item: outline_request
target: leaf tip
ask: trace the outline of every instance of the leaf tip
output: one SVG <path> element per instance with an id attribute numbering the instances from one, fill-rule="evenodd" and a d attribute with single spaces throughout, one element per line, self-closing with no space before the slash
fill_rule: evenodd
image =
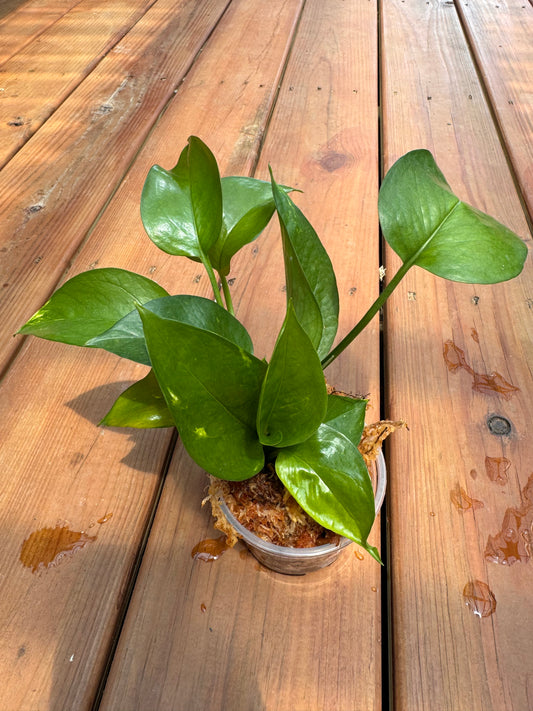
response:
<path id="1" fill-rule="evenodd" d="M 384 566 L 384 564 L 376 547 L 365 544 L 364 548 L 371 556 L 373 558 L 382 566 Z"/>

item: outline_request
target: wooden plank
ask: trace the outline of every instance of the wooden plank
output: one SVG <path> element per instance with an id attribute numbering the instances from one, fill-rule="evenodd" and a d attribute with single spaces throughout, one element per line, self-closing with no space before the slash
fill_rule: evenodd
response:
<path id="1" fill-rule="evenodd" d="M 532 395 L 533 329 L 530 306 L 531 261 L 520 279 L 494 287 L 449 284 L 417 269 L 409 273 L 390 301 L 385 313 L 387 402 L 392 417 L 404 416 L 411 428 L 407 438 L 394 438 L 389 447 L 389 496 L 392 597 L 392 649 L 394 709 L 522 710 L 531 706 L 530 658 L 532 653 L 533 625 L 529 611 L 533 568 L 523 560 L 511 566 L 496 565 L 485 556 L 488 537 L 501 531 L 506 509 L 527 504 L 524 491 L 530 475 L 532 456 L 530 403 Z M 454 190 L 465 200 L 491 213 L 529 240 L 523 212 L 453 4 L 449 3 L 384 1 L 382 23 L 383 136 L 385 169 L 405 151 L 419 147 L 430 148 Z M 464 369 L 454 374 L 448 370 L 443 350 L 449 340 L 464 351 L 468 367 L 481 374 L 498 373 L 520 390 L 504 394 L 475 392 L 472 374 Z M 475 581 L 483 583 L 476 588 L 488 598 L 490 589 L 497 602 L 495 613 L 479 618 L 462 593 Z M 492 435 L 486 423 L 493 414 L 513 423 L 510 436 Z M 492 481 L 495 465 L 509 461 L 508 480 Z M 389 277 L 395 273 L 399 261 L 388 251 L 386 257 Z M 462 492 L 484 506 L 469 506 Z"/>
<path id="2" fill-rule="evenodd" d="M 116 45 L 152 4 L 155 0 L 137 0 L 130 2 L 123 0 L 83 0 L 31 43 L 5 63 L 0 70 L 0 79 L 2 83 L 2 99 L 0 103 L 0 167 L 4 166 L 7 162 L 49 117 L 62 102 L 84 79 L 112 47 Z"/>
<path id="3" fill-rule="evenodd" d="M 21 5 L 26 1 L 24 0 L 5 0 L 0 9 L 0 17 L 3 17 L 8 14 L 13 12 Z"/>
<path id="4" fill-rule="evenodd" d="M 0 660 L 3 682 L 3 709 L 90 709 L 127 589 L 128 582 L 156 498 L 169 439 L 169 433 L 104 431 L 96 426 L 103 412 L 131 376 L 100 352 L 84 352 L 84 358 L 73 358 L 68 347 L 43 342 L 32 344 L 20 354 L 16 365 L 2 381 L 0 462 L 2 495 L 0 517 L 2 533 L 0 619 L 3 633 Z M 55 564 L 48 565 L 63 550 Z"/>
<path id="5" fill-rule="evenodd" d="M 140 377 L 146 369 L 97 351 L 78 349 L 28 338 L 2 383 L 0 402 L 2 430 L 0 438 L 0 519 L 2 528 L 0 617 L 3 634 L 0 666 L 3 683 L 3 700 L 7 708 L 90 709 L 129 590 L 130 580 L 157 495 L 171 432 L 136 432 L 97 428 L 96 424 L 123 386 Z M 209 78 L 219 95 L 204 92 L 206 103 L 190 104 L 192 122 L 214 127 L 212 146 L 217 152 L 228 140 L 229 113 L 234 124 L 233 139 L 238 151 L 226 150 L 236 171 L 241 172 L 254 162 L 254 150 L 270 113 L 284 59 L 301 3 L 281 1 L 269 5 L 253 50 L 246 54 L 234 43 L 239 29 L 237 21 L 229 23 L 223 45 L 239 55 L 240 72 L 230 71 L 223 54 L 208 52 L 209 43 L 202 55 L 211 68 L 218 66 L 227 85 L 220 85 L 221 75 L 210 71 Z M 156 159 L 168 165 L 185 142 L 169 124 L 162 137 L 158 126 L 79 254 L 71 273 L 88 268 L 95 262 L 133 269 L 156 278 L 175 292 L 206 293 L 207 284 L 195 278 L 199 265 L 174 259 L 154 248 L 144 234 L 139 215 L 139 195 L 149 166 Z M 34 573 L 19 560 L 32 536 L 53 534 L 57 522 L 75 532 L 85 531 L 86 546 L 66 556 L 57 567 Z M 241 33 L 257 26 L 258 7 L 241 2 Z M 150 60 L 157 66 L 169 47 L 162 43 Z M 249 154 L 244 148 L 243 134 L 250 141 Z M 195 5 L 183 5 L 182 12 L 191 13 Z M 250 129 L 254 125 L 257 139 L 252 142 Z M 188 26 L 183 16 L 176 26 Z"/>
<path id="6" fill-rule="evenodd" d="M 82 0 L 31 0 L 24 2 L 13 2 L 13 7 L 9 7 L 8 2 L 3 2 L 0 11 L 0 65 L 30 42 Z"/>
<path id="7" fill-rule="evenodd" d="M 533 217 L 533 142 L 531 138 L 533 131 L 533 5 L 522 0 L 507 0 L 492 4 L 470 3 L 459 0 L 458 9 L 478 66 L 488 91 L 488 95 L 515 172 L 532 221 Z"/>
<path id="8" fill-rule="evenodd" d="M 243 549 L 233 550 L 213 565 L 191 560 L 191 550 L 201 540 L 215 535 L 207 512 L 199 509 L 205 486 L 203 476 L 178 446 L 162 496 L 143 563 L 100 709 L 116 709 L 120 704 L 131 709 L 299 709 L 373 709 L 381 706 L 380 631 L 380 569 L 367 555 L 361 562 L 351 550 L 336 566 L 302 579 L 288 578 L 262 569 Z M 269 161 L 280 180 L 306 189 L 298 199 L 326 241 L 339 275 L 343 313 L 341 330 L 363 307 L 354 293 L 364 301 L 378 291 L 377 221 L 375 208 L 377 187 L 376 4 L 327 4 L 307 1 L 255 174 L 265 178 Z M 253 334 L 258 355 L 269 354 L 283 309 L 284 300 L 278 231 L 275 225 L 237 260 L 231 275 L 238 313 Z M 194 107 L 203 106 L 204 82 L 231 84 L 244 55 L 258 51 L 259 34 L 252 27 L 272 27 L 271 10 L 241 2 L 231 4 L 237 14 L 252 12 L 255 21 L 241 32 L 229 32 L 225 24 L 219 27 L 227 52 L 218 50 L 217 57 L 227 57 L 227 71 L 213 75 L 207 51 L 203 54 L 176 100 L 163 117 L 169 133 L 175 125 L 210 136 Z M 356 349 L 342 364 L 332 367 L 333 377 L 347 387 L 369 389 L 379 406 L 377 323 L 364 343 L 367 357 L 358 361 Z M 238 150 L 246 135 L 229 115 L 223 129 L 230 149 L 232 141 Z M 231 105 L 232 93 L 221 105 L 215 92 L 209 105 L 225 112 Z M 355 260 L 354 224 L 366 263 Z M 255 70 L 251 82 L 258 81 L 264 72 Z M 218 123 L 218 115 L 205 117 L 205 121 Z"/>
<path id="9" fill-rule="evenodd" d="M 228 0 L 213 0 L 200 4 L 192 0 L 160 0 L 107 56 L 0 173 L 0 209 L 2 216 L 0 227 L 0 282 L 2 286 L 1 325 L 7 335 L 13 334 L 46 299 L 63 275 L 81 242 L 126 171 L 157 117 L 180 82 L 226 7 Z M 0 369 L 4 368 L 19 345 L 13 338 L 1 338 L 0 351 Z"/>

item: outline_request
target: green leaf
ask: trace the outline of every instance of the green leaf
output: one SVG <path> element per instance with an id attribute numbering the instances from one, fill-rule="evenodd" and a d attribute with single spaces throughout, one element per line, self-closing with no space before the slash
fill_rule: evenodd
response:
<path id="1" fill-rule="evenodd" d="M 30 334 L 47 339 L 80 346 L 86 345 L 89 340 L 104 332 L 139 304 L 167 295 L 166 291 L 150 279 L 128 271 L 114 268 L 101 268 L 82 273 L 74 277 L 61 286 L 43 306 L 28 321 L 19 331 L 20 334 Z"/>
<path id="2" fill-rule="evenodd" d="M 154 374 L 151 370 L 146 377 L 129 387 L 119 396 L 110 410 L 99 424 L 114 427 L 152 428 L 174 427 L 174 422 Z"/>
<path id="3" fill-rule="evenodd" d="M 275 203 L 280 222 L 284 255 L 287 295 L 288 300 L 292 299 L 297 317 L 321 357 L 327 354 L 337 333 L 339 304 L 336 280 L 330 260 L 316 233 L 309 222 L 288 196 L 281 190 L 272 177 L 272 186 Z"/>
<path id="4" fill-rule="evenodd" d="M 223 216 L 223 228 L 217 241 L 210 250 L 209 255 L 212 265 L 221 275 L 226 276 L 230 271 L 230 263 L 233 256 L 245 245 L 255 240 L 265 228 L 270 220 L 275 208 L 271 184 L 254 178 L 230 176 L 222 178 Z M 292 188 L 280 187 L 288 193 Z"/>
<path id="5" fill-rule="evenodd" d="M 461 201 L 453 193 L 430 153 L 425 150 L 415 150 L 402 157 L 394 164 L 385 177 L 379 194 L 379 215 L 384 237 L 407 266 L 417 265 L 439 276 L 455 281 L 474 283 L 494 283 L 511 279 L 521 272 L 527 253 L 527 247 L 518 236 L 489 216 Z"/>
<path id="6" fill-rule="evenodd" d="M 216 159 L 210 150 L 199 138 L 192 136 L 189 139 L 189 172 L 191 201 L 197 235 L 203 252 L 207 253 L 218 238 L 222 227 L 222 192 L 220 176 Z"/>
<path id="7" fill-rule="evenodd" d="M 147 306 L 153 312 L 164 318 L 181 322 L 218 334 L 252 354 L 253 346 L 249 334 L 239 321 L 216 303 L 208 299 L 192 295 L 176 295 L 161 298 L 148 302 Z M 141 318 L 136 308 L 102 334 L 90 340 L 87 345 L 102 348 L 118 355 L 150 366 L 150 360 L 146 346 Z"/>
<path id="8" fill-rule="evenodd" d="M 218 335 L 187 324 L 161 317 L 147 306 L 139 308 L 143 324 L 148 350 L 155 374 L 184 445 L 192 458 L 209 473 L 230 480 L 243 480 L 259 473 L 264 463 L 264 454 L 255 429 L 255 423 L 261 385 L 266 369 L 266 364 L 235 344 Z"/>
<path id="9" fill-rule="evenodd" d="M 327 391 L 320 360 L 309 338 L 299 323 L 290 300 L 288 307 L 286 317 L 277 340 L 262 388 L 257 417 L 257 430 L 262 443 L 269 446 L 286 447 L 303 441 L 312 435 L 322 421 L 327 407 Z"/>
<path id="10" fill-rule="evenodd" d="M 222 195 L 219 171 L 213 154 L 201 140 L 192 136 L 181 154 L 178 162 L 172 170 L 168 171 L 156 165 L 151 168 L 144 185 L 141 197 L 141 217 L 146 231 L 151 240 L 162 250 L 173 255 L 186 256 L 196 261 L 204 261 L 205 256 L 218 238 L 222 227 Z"/>
<path id="11" fill-rule="evenodd" d="M 346 437 L 324 423 L 312 437 L 300 444 L 281 450 L 276 458 L 276 471 L 281 481 L 304 510 L 315 520 L 326 528 L 353 540 L 362 546 L 377 560 L 381 563 L 377 549 L 366 543 L 375 518 L 375 505 L 371 480 L 363 458 L 354 444 Z"/>
<path id="12" fill-rule="evenodd" d="M 346 396 L 342 396 L 331 393 L 328 397 L 328 406 L 324 422 L 330 427 L 345 436 L 357 447 L 361 439 L 365 421 L 366 406 L 368 401 L 364 399 L 358 399 Z"/>

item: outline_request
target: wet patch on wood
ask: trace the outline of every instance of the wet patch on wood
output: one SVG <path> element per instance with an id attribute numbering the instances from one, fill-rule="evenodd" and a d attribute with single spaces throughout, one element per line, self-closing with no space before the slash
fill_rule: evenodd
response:
<path id="1" fill-rule="evenodd" d="M 449 371 L 455 374 L 460 368 L 469 373 L 473 377 L 472 389 L 477 392 L 484 394 L 500 394 L 507 400 L 511 399 L 515 392 L 519 392 L 519 389 L 504 379 L 499 373 L 483 374 L 477 373 L 466 361 L 464 351 L 456 346 L 451 340 L 447 340 L 444 345 L 443 356 Z"/>
<path id="2" fill-rule="evenodd" d="M 40 573 L 51 568 L 57 567 L 61 563 L 75 555 L 89 544 L 96 540 L 97 535 L 90 535 L 84 531 L 74 531 L 69 525 L 57 523 L 55 527 L 45 527 L 33 532 L 23 543 L 20 555 L 20 560 L 23 565 L 30 569 L 32 573 Z M 96 524 L 101 525 L 109 520 L 113 514 L 108 512 L 95 523 L 91 523 L 89 528 L 93 528 Z"/>
<path id="3" fill-rule="evenodd" d="M 489 535 L 484 555 L 486 560 L 497 564 L 510 566 L 517 562 L 527 563 L 531 557 L 533 536 L 533 474 L 531 474 L 522 492 L 523 504 L 517 508 L 508 508 L 505 513 L 500 531 L 494 536 Z"/>

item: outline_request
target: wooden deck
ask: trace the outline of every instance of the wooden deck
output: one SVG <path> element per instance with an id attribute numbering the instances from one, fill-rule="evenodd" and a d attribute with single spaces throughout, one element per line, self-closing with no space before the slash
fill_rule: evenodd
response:
<path id="1" fill-rule="evenodd" d="M 394 254 L 380 248 L 376 203 L 380 176 L 404 151 L 428 147 L 455 191 L 466 201 L 494 215 L 530 243 L 533 208 L 533 7 L 530 0 L 99 0 L 10 0 L 0 3 L 0 255 L 1 316 L 0 363 L 0 648 L 1 710 L 200 711 L 367 711 L 390 707 L 398 711 L 526 711 L 533 708 L 533 561 L 531 555 L 533 504 L 533 288 L 531 255 L 520 278 L 494 287 L 453 284 L 413 269 L 388 303 L 381 332 L 377 321 L 328 372 L 328 379 L 347 391 L 371 393 L 372 415 L 406 419 L 411 431 L 394 434 L 386 449 L 389 483 L 381 546 L 386 568 L 349 550 L 333 567 L 298 579 L 264 570 L 240 545 L 211 564 L 190 557 L 195 544 L 214 535 L 208 512 L 200 506 L 206 482 L 171 431 L 106 430 L 97 424 L 124 386 L 143 375 L 145 368 L 103 352 L 11 336 L 65 278 L 92 267 L 119 266 L 151 276 L 172 293 L 209 294 L 209 285 L 197 265 L 162 254 L 145 237 L 138 210 L 141 187 L 152 163 L 172 168 L 190 133 L 200 136 L 216 154 L 223 174 L 250 174 L 267 179 L 269 163 L 280 181 L 304 190 L 296 198 L 324 241 L 337 273 L 341 299 L 341 335 L 379 293 L 379 264 L 392 276 L 399 264 Z M 234 262 L 232 292 L 238 313 L 253 335 L 258 356 L 269 354 L 281 320 L 285 296 L 277 224 Z M 59 546 L 78 545 L 55 565 L 38 567 L 32 542 L 55 529 Z M 515 388 L 509 391 L 476 387 L 475 375 L 498 374 Z M 452 372 L 447 366 L 453 349 L 462 349 L 468 367 Z M 489 536 L 502 548 L 499 564 L 486 552 Z M 380 526 L 371 541 L 380 546 Z"/>

